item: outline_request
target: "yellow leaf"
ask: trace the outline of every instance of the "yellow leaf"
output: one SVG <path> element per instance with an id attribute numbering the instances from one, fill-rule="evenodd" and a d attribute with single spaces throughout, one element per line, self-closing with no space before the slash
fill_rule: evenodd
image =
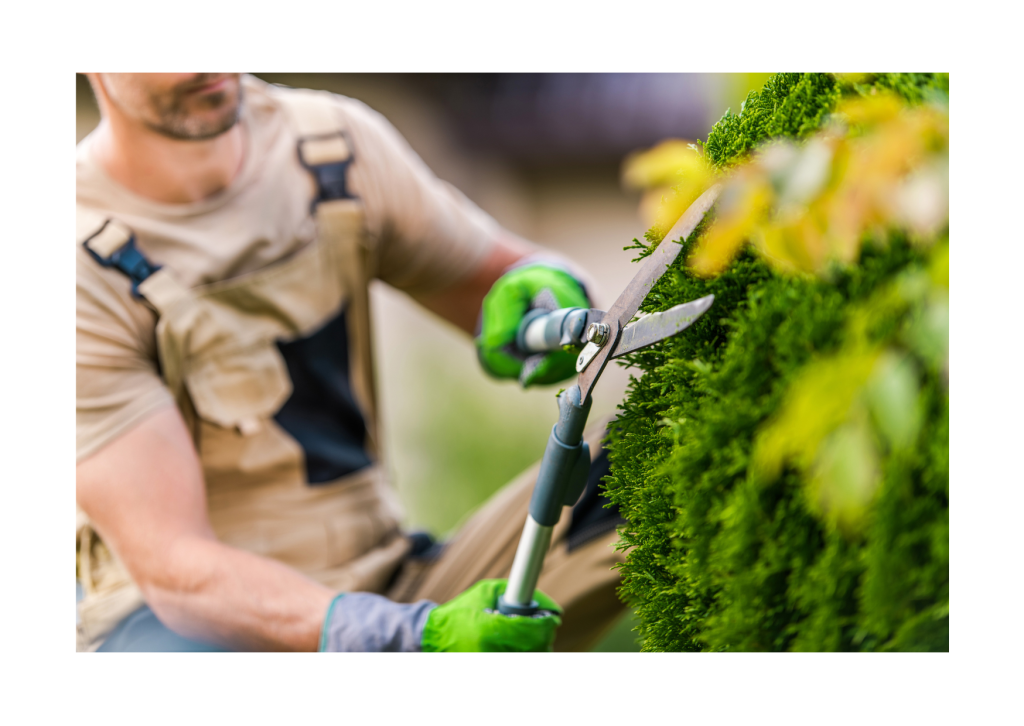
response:
<path id="1" fill-rule="evenodd" d="M 660 238 L 668 232 L 685 211 L 706 189 L 710 183 L 700 178 L 700 180 L 686 180 L 673 187 L 661 196 L 661 201 L 654 213 L 652 221 L 652 226 Z M 643 200 L 640 206 L 643 210 Z"/>
<path id="2" fill-rule="evenodd" d="M 823 245 L 820 234 L 810 219 L 803 215 L 787 224 L 770 223 L 763 226 L 754 237 L 755 246 L 773 267 L 783 272 L 794 273 L 798 272 L 813 273 L 820 267 Z"/>
<path id="3" fill-rule="evenodd" d="M 719 215 L 702 239 L 689 261 L 690 269 L 697 275 L 706 277 L 718 274 L 731 262 L 744 242 L 749 238 L 771 204 L 773 196 L 770 184 L 762 178 L 752 176 L 735 182 L 721 199 Z"/>
<path id="4" fill-rule="evenodd" d="M 694 147 L 692 142 L 676 139 L 669 139 L 648 150 L 632 154 L 624 160 L 622 172 L 622 184 L 628 188 L 639 189 L 672 185 L 687 177 L 708 177 L 710 174 L 704 161 Z"/>
<path id="5" fill-rule="evenodd" d="M 929 262 L 928 273 L 932 284 L 947 290 L 949 289 L 949 251 L 948 240 L 946 240 L 940 245 L 936 246 Z"/>
<path id="6" fill-rule="evenodd" d="M 836 73 L 835 75 L 837 79 L 853 84 L 866 82 L 870 76 L 870 73 L 853 72 L 849 73 Z"/>
<path id="7" fill-rule="evenodd" d="M 814 464 L 822 440 L 849 418 L 852 407 L 873 370 L 879 355 L 877 350 L 847 352 L 809 364 L 789 388 L 777 415 L 759 432 L 755 441 L 753 464 L 755 473 L 765 482 L 776 478 L 785 462 L 791 461 L 799 468 L 807 472 Z"/>
<path id="8" fill-rule="evenodd" d="M 891 93 L 879 93 L 879 94 L 867 97 L 859 97 L 842 101 L 837 106 L 836 111 L 850 122 L 857 125 L 867 125 L 876 124 L 894 119 L 904 107 L 903 101 Z"/>

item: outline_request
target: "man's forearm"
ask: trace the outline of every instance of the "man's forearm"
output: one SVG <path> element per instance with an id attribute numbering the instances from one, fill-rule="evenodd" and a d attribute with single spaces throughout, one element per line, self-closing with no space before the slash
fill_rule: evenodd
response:
<path id="1" fill-rule="evenodd" d="M 462 281 L 443 291 L 419 300 L 423 306 L 472 335 L 476 333 L 476 325 L 484 298 L 498 279 L 513 265 L 533 256 L 538 256 L 568 269 L 593 291 L 593 283 L 586 274 L 561 255 L 536 246 L 511 233 L 503 232 L 496 241 L 490 252 L 477 269 Z"/>
<path id="2" fill-rule="evenodd" d="M 164 624 L 183 636 L 214 643 L 236 650 L 316 650 L 324 617 L 335 593 L 283 564 L 223 544 L 214 539 L 191 536 L 177 540 L 167 552 L 160 575 L 148 578 L 139 583 L 149 604 Z"/>
<path id="3" fill-rule="evenodd" d="M 168 406 L 156 412 L 77 466 L 77 500 L 102 539 L 117 554 L 159 618 L 176 632 L 236 649 L 316 650 L 321 625 L 333 593 L 286 565 L 219 543 L 208 520 L 203 475 L 188 431 L 176 407 Z"/>
<path id="4" fill-rule="evenodd" d="M 483 299 L 494 283 L 508 267 L 524 257 L 537 250 L 528 243 L 510 233 L 503 233 L 495 242 L 491 250 L 476 270 L 465 279 L 448 289 L 424 298 L 420 301 L 423 306 L 471 335 L 475 333 L 475 327 Z"/>

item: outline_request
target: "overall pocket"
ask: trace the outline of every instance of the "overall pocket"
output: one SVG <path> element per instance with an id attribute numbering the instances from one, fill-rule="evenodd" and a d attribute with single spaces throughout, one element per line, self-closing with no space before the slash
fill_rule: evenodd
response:
<path id="1" fill-rule="evenodd" d="M 185 377 L 186 385 L 199 417 L 225 428 L 241 428 L 242 432 L 255 421 L 271 418 L 281 407 L 292 393 L 292 387 L 285 363 L 275 344 L 271 340 L 262 342 L 215 356 L 197 364 L 193 363 Z"/>
<path id="2" fill-rule="evenodd" d="M 218 492 L 246 489 L 274 484 L 300 486 L 304 480 L 304 460 L 301 447 L 272 420 L 291 394 L 292 386 L 285 362 L 273 341 L 267 341 L 237 348 L 197 361 L 190 361 L 185 378 L 185 384 L 198 418 L 197 449 L 202 463 L 208 491 L 212 495 Z"/>

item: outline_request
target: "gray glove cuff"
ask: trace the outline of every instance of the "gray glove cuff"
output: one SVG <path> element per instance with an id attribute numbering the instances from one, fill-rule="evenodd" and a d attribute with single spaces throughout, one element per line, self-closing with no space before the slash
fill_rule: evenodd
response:
<path id="1" fill-rule="evenodd" d="M 421 650 L 422 633 L 430 612 L 437 604 L 425 599 L 412 604 L 397 603 L 379 595 L 358 592 L 339 595 L 333 600 L 327 614 L 321 635 L 319 650 L 329 652 L 417 652 Z"/>

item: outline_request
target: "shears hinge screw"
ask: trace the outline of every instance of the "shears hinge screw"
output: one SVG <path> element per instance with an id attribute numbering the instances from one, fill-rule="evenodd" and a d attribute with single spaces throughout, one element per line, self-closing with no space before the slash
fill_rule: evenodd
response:
<path id="1" fill-rule="evenodd" d="M 610 325 L 603 323 L 591 323 L 588 327 L 586 333 L 586 340 L 599 347 L 603 346 L 608 341 L 610 333 Z"/>

